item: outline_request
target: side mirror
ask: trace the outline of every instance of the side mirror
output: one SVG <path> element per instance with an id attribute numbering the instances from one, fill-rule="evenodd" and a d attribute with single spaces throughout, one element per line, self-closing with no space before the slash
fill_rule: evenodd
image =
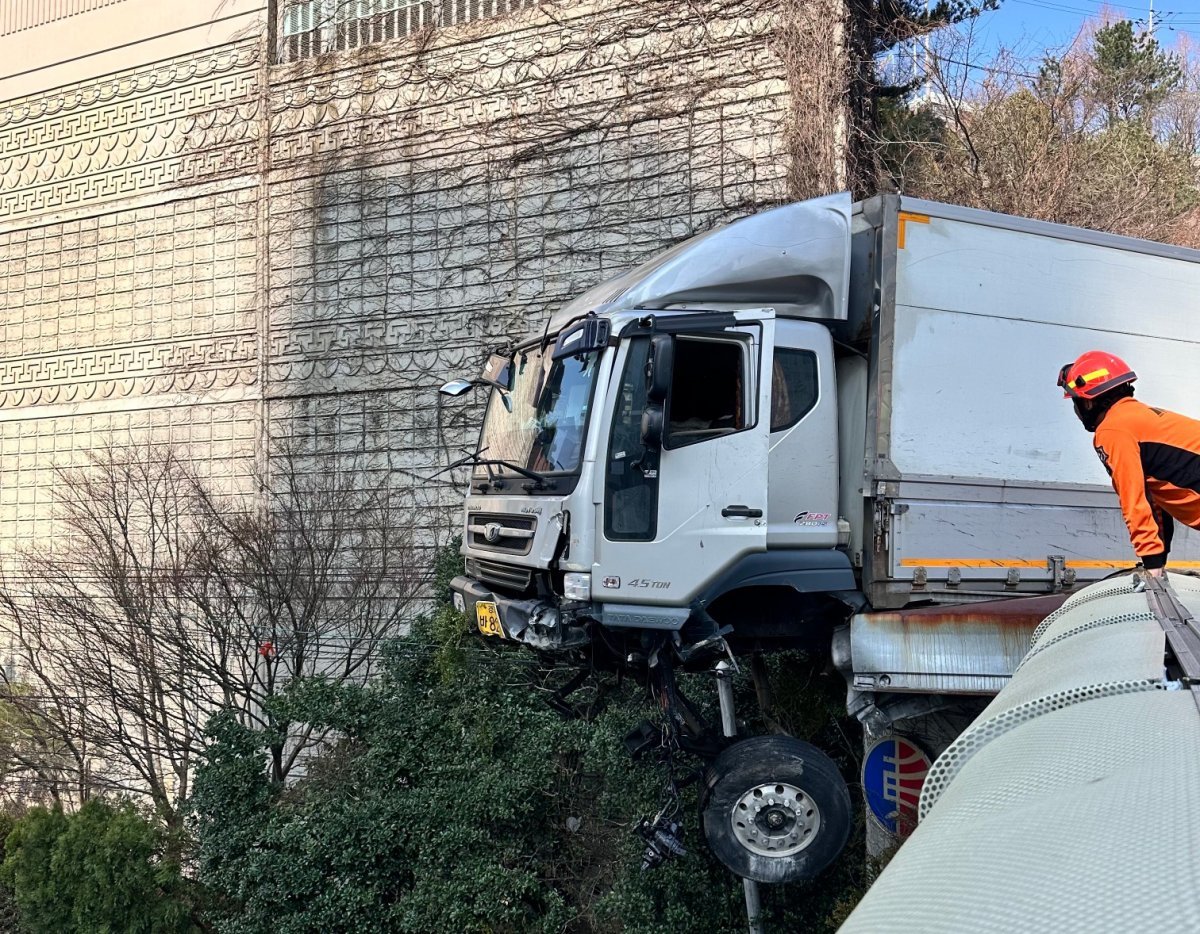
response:
<path id="1" fill-rule="evenodd" d="M 439 389 L 439 393 L 451 397 L 458 397 L 463 395 L 476 385 L 474 381 L 462 379 L 456 379 L 445 384 Z"/>
<path id="2" fill-rule="evenodd" d="M 661 403 L 648 403 L 643 411 L 641 421 L 641 435 L 643 443 L 649 448 L 654 449 L 661 448 L 663 439 L 664 425 L 664 410 Z"/>
<path id="3" fill-rule="evenodd" d="M 512 381 L 512 358 L 495 352 L 489 356 L 480 377 L 480 381 L 507 392 L 511 389 Z"/>
<path id="4" fill-rule="evenodd" d="M 647 398 L 649 402 L 661 404 L 666 401 L 672 381 L 674 353 L 674 338 L 666 334 L 658 334 L 652 337 L 646 373 L 647 389 Z"/>

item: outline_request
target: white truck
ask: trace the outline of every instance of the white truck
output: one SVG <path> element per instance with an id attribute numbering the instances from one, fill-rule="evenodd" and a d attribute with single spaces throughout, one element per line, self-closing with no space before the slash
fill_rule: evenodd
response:
<path id="1" fill-rule="evenodd" d="M 491 389 L 472 469 L 462 528 L 466 575 L 453 580 L 455 599 L 483 633 L 571 659 L 582 669 L 621 669 L 644 677 L 662 700 L 666 725 L 644 744 L 682 748 L 709 760 L 703 791 L 705 837 L 722 862 L 742 877 L 768 883 L 814 876 L 843 848 L 852 820 L 849 792 L 833 764 L 815 747 L 784 735 L 738 739 L 727 691 L 722 691 L 722 728 L 705 725 L 678 691 L 674 673 L 789 646 L 824 651 L 849 680 L 849 706 L 867 728 L 864 779 L 875 831 L 901 832 L 925 766 L 977 709 L 968 700 L 996 693 L 1024 653 L 1033 627 L 1068 591 L 1135 563 L 1117 502 L 1086 434 L 1054 383 L 1061 366 L 1089 348 L 1110 350 L 1132 362 L 1142 397 L 1161 407 L 1200 413 L 1200 252 L 892 195 L 857 202 L 837 194 L 764 212 L 681 243 L 628 274 L 591 289 L 551 317 L 543 335 L 491 355 L 481 377 L 442 387 L 452 397 L 481 384 Z M 645 825 L 650 862 L 671 852 L 674 824 L 662 817 Z M 1178 534 L 1171 563 L 1200 567 L 1200 536 Z M 968 715 L 952 716 L 959 698 L 967 698 Z"/>

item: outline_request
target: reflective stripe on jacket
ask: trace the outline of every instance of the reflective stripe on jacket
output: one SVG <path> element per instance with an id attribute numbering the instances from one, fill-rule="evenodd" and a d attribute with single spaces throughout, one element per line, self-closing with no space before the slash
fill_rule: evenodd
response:
<path id="1" fill-rule="evenodd" d="M 1103 418 L 1094 435 L 1094 447 L 1109 473 L 1118 496 L 1135 552 L 1147 568 L 1162 567 L 1169 551 L 1172 527 L 1171 517 L 1193 528 L 1200 528 L 1200 421 L 1145 405 L 1133 398 L 1124 398 L 1115 403 Z"/>

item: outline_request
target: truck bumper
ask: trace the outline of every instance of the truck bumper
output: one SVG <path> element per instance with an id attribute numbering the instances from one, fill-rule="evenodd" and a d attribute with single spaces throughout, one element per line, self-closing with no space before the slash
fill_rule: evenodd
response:
<path id="1" fill-rule="evenodd" d="M 452 580 L 450 586 L 456 608 L 465 613 L 483 633 L 491 635 L 482 624 L 486 614 L 480 604 L 493 606 L 498 615 L 501 629 L 500 637 L 544 650 L 566 649 L 585 644 L 589 638 L 585 624 L 565 618 L 557 606 L 546 600 L 515 599 L 498 594 L 473 578 L 458 576 Z"/>

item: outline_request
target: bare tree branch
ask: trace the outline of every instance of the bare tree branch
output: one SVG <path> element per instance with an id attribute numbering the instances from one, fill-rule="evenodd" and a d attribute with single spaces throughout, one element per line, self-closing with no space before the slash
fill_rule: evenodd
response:
<path id="1" fill-rule="evenodd" d="M 372 474 L 351 454 L 332 472 L 300 448 L 281 449 L 273 459 L 271 479 L 254 477 L 263 494 L 245 495 L 200 481 L 177 451 L 113 447 L 97 452 L 88 468 L 58 471 L 58 513 L 70 535 L 52 553 L 26 554 L 20 575 L 12 575 L 0 585 L 0 632 L 15 649 L 17 673 L 6 682 L 5 702 L 23 743 L 19 763 L 55 797 L 83 799 L 95 788 L 145 795 L 168 823 L 176 823 L 203 741 L 204 723 L 220 708 L 234 709 L 243 721 L 275 736 L 268 765 L 272 779 L 283 782 L 318 737 L 310 728 L 276 720 L 269 700 L 297 678 L 321 676 L 339 683 L 369 678 L 385 641 L 402 633 L 425 582 L 386 475 Z"/>

